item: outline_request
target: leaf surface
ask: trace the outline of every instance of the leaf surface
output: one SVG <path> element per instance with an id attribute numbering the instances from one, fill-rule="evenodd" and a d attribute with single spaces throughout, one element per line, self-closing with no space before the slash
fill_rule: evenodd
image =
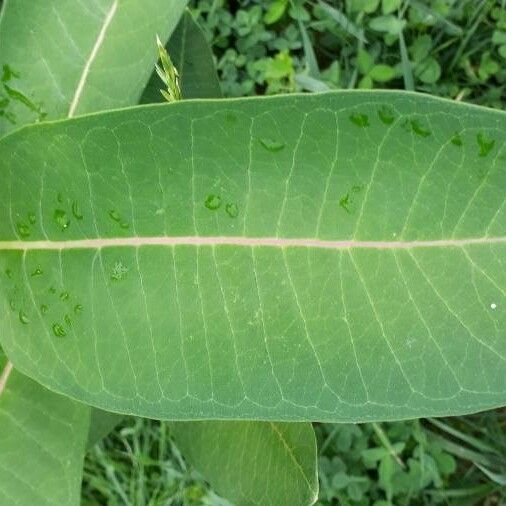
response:
<path id="1" fill-rule="evenodd" d="M 311 423 L 242 422 L 221 420 L 208 422 L 179 422 L 171 425 L 173 434 L 186 459 L 202 472 L 215 489 L 238 506 L 260 504 L 289 504 L 306 505 L 313 504 L 318 494 L 316 442 Z M 203 33 L 187 10 L 172 36 L 167 47 L 181 78 L 180 82 L 182 94 L 185 99 L 198 98 L 219 98 L 221 94 L 212 55 Z M 140 102 L 148 101 L 159 102 L 163 101 L 160 91 L 160 80 L 155 71 Z M 101 410 L 94 410 L 92 416 L 98 430 L 104 417 Z M 98 439 L 98 434 L 94 434 L 94 439 Z"/>
<path id="2" fill-rule="evenodd" d="M 108 1 L 76 2 L 64 0 L 40 1 L 4 1 L 0 19 L 0 135 L 12 129 L 34 121 L 74 115 L 99 109 L 136 103 L 156 59 L 155 33 L 166 39 L 177 22 L 186 2 L 149 0 L 141 5 L 132 1 Z M 90 409 L 51 392 L 14 370 L 0 349 L 0 504 L 42 504 L 68 505 L 80 503 L 82 464 L 89 425 Z M 90 442 L 99 438 L 118 416 L 94 409 L 93 425 L 90 430 Z M 20 308 L 18 315 L 21 321 L 27 321 Z"/>
<path id="3" fill-rule="evenodd" d="M 165 41 L 175 27 L 187 3 L 183 0 L 142 0 L 89 0 L 81 2 L 73 0 L 6 0 L 0 19 L 0 66 L 4 71 L 0 92 L 10 101 L 0 116 L 0 135 L 20 125 L 38 120 L 72 116 L 84 113 L 127 106 L 138 102 L 157 58 L 155 38 L 157 33 Z"/>
<path id="4" fill-rule="evenodd" d="M 215 490 L 228 498 L 237 506 L 251 506 L 260 504 L 277 506 L 281 504 L 306 505 L 314 504 L 318 496 L 318 484 L 316 464 L 316 442 L 311 423 L 294 423 L 222 421 L 207 421 L 205 422 L 172 423 L 173 434 L 179 447 L 190 462 L 207 477 Z"/>
<path id="5" fill-rule="evenodd" d="M 51 505 L 72 506 L 80 503 L 81 476 L 89 419 L 89 408 L 49 391 L 16 371 L 12 371 L 5 383 L 0 378 L 0 504 L 11 505 L 11 504 L 47 506 Z M 0 376 L 6 379 L 5 359 L 0 357 Z"/>
<path id="6" fill-rule="evenodd" d="M 20 370 L 56 390 L 99 407 L 155 418 L 175 419 L 236 418 L 353 421 L 464 413 L 506 404 L 506 204 L 506 114 L 408 93 L 339 92 L 329 94 L 221 101 L 192 101 L 113 112 L 24 129 L 0 141 L 0 272 L 11 271 L 1 282 L 0 340 Z M 37 361 L 25 350 L 38 349 Z M 19 320 L 20 307 L 29 323 Z"/>

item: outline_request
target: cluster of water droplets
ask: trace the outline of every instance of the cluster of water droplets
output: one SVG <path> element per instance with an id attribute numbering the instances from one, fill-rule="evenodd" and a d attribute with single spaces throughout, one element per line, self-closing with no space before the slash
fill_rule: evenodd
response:
<path id="1" fill-rule="evenodd" d="M 38 290 L 34 291 L 36 298 L 42 298 L 39 293 L 47 293 L 40 302 L 36 303 L 35 313 L 43 319 L 50 318 L 47 323 L 50 327 L 55 337 L 65 337 L 71 329 L 75 321 L 84 310 L 84 306 L 72 296 L 70 292 L 64 289 L 57 290 L 54 286 L 50 285 L 46 290 Z M 9 283 L 11 284 L 9 305 L 12 311 L 16 313 L 19 321 L 22 325 L 30 325 L 32 318 L 26 308 L 32 306 L 31 298 L 27 297 L 25 291 L 21 287 L 25 285 L 26 281 L 22 274 L 17 274 L 12 268 L 6 268 L 4 273 Z M 44 270 L 40 267 L 36 267 L 30 271 L 29 277 L 32 278 L 34 283 L 38 282 L 42 283 L 46 282 Z"/>

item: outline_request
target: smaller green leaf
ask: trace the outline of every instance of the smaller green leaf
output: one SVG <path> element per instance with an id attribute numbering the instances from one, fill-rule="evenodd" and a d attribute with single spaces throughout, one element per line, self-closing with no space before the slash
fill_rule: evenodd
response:
<path id="1" fill-rule="evenodd" d="M 496 30 L 493 32 L 492 39 L 492 43 L 499 45 L 506 44 L 506 31 Z"/>
<path id="2" fill-rule="evenodd" d="M 318 78 L 320 76 L 320 72 L 318 64 L 312 43 L 307 31 L 303 23 L 299 21 L 299 27 L 302 37 L 305 58 L 309 75 L 314 78 Z"/>
<path id="3" fill-rule="evenodd" d="M 0 357 L 0 505 L 43 505 L 76 506 L 80 503 L 80 495 L 84 454 L 89 422 L 89 407 L 51 392 L 11 367 L 5 365 L 5 357 Z"/>
<path id="4" fill-rule="evenodd" d="M 353 12 L 361 12 L 366 14 L 370 14 L 376 11 L 379 5 L 380 0 L 352 0 L 350 3 L 350 7 Z"/>
<path id="5" fill-rule="evenodd" d="M 371 78 L 375 81 L 380 82 L 387 82 L 391 80 L 396 76 L 396 72 L 394 68 L 388 65 L 383 64 L 379 64 L 374 66 L 371 70 L 369 74 Z"/>
<path id="6" fill-rule="evenodd" d="M 272 24 L 278 21 L 285 14 L 288 4 L 288 0 L 276 0 L 271 3 L 266 12 L 264 16 L 264 22 L 268 25 Z"/>
<path id="7" fill-rule="evenodd" d="M 372 89 L 374 85 L 372 78 L 368 75 L 366 75 L 359 81 L 358 86 L 359 89 Z"/>
<path id="8" fill-rule="evenodd" d="M 424 83 L 428 84 L 432 84 L 438 81 L 441 75 L 441 68 L 437 60 L 431 57 L 425 60 L 415 67 L 415 74 L 418 79 Z"/>
<path id="9" fill-rule="evenodd" d="M 358 68 L 362 74 L 368 74 L 374 64 L 374 60 L 370 53 L 360 48 L 357 55 L 357 64 Z"/>
<path id="10" fill-rule="evenodd" d="M 429 54 L 431 50 L 432 46 L 432 39 L 429 35 L 425 34 L 416 38 L 409 48 L 410 55 L 415 63 L 420 62 L 426 58 Z"/>
<path id="11" fill-rule="evenodd" d="M 176 442 L 184 455 L 209 481 L 215 490 L 238 506 L 247 506 L 260 504 L 308 506 L 314 504 L 318 495 L 316 448 L 315 436 L 310 423 L 297 423 L 217 421 L 175 423 L 171 425 Z"/>
<path id="12" fill-rule="evenodd" d="M 384 15 L 386 15 L 390 14 L 395 11 L 399 8 L 402 2 L 402 0 L 382 0 L 382 11 Z"/>
<path id="13" fill-rule="evenodd" d="M 322 0 L 318 0 L 318 4 L 323 11 L 341 26 L 342 29 L 363 43 L 367 42 L 362 29 L 349 20 L 345 14 L 339 10 L 329 5 Z"/>
<path id="14" fill-rule="evenodd" d="M 393 15 L 389 15 L 385 16 L 379 16 L 371 20 L 369 24 L 370 28 L 373 30 L 390 34 L 391 35 L 398 36 L 402 31 L 406 25 L 406 20 L 400 19 Z"/>
<path id="15" fill-rule="evenodd" d="M 87 447 L 90 448 L 110 433 L 125 417 L 121 415 L 92 407 L 90 415 L 90 425 L 88 435 Z"/>

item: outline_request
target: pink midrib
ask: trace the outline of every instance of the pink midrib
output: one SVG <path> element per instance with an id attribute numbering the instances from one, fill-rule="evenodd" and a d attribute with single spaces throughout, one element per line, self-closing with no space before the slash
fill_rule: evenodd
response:
<path id="1" fill-rule="evenodd" d="M 222 236 L 209 237 L 197 236 L 190 236 L 162 237 L 139 237 L 82 239 L 62 241 L 22 241 L 18 240 L 10 241 L 0 241 L 0 250 L 59 250 L 82 249 L 99 249 L 109 247 L 172 246 L 221 246 L 290 248 L 307 248 L 340 250 L 349 249 L 374 249 L 385 250 L 425 248 L 441 248 L 462 247 L 476 245 L 506 244 L 506 237 L 490 237 L 432 240 L 397 241 L 322 240 L 316 239 L 262 237 Z"/>

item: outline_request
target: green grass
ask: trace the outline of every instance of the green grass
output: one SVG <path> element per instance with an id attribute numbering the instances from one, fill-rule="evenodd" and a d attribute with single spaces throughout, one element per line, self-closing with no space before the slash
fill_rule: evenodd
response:
<path id="1" fill-rule="evenodd" d="M 200 0 L 191 4 L 213 48 L 223 92 L 227 96 L 281 93 L 342 88 L 405 88 L 503 109 L 506 104 L 506 0 L 327 0 L 324 5 L 316 0 L 244 0 L 240 1 Z M 506 413 L 504 409 L 464 417 L 392 423 L 350 425 L 316 424 L 320 469 L 320 505 L 443 505 L 506 504 Z M 127 418 L 117 429 L 89 452 L 86 460 L 82 496 L 84 505 L 209 505 L 224 506 L 228 503 L 213 493 L 200 475 L 188 467 L 171 438 L 168 424 L 155 421 Z"/>

